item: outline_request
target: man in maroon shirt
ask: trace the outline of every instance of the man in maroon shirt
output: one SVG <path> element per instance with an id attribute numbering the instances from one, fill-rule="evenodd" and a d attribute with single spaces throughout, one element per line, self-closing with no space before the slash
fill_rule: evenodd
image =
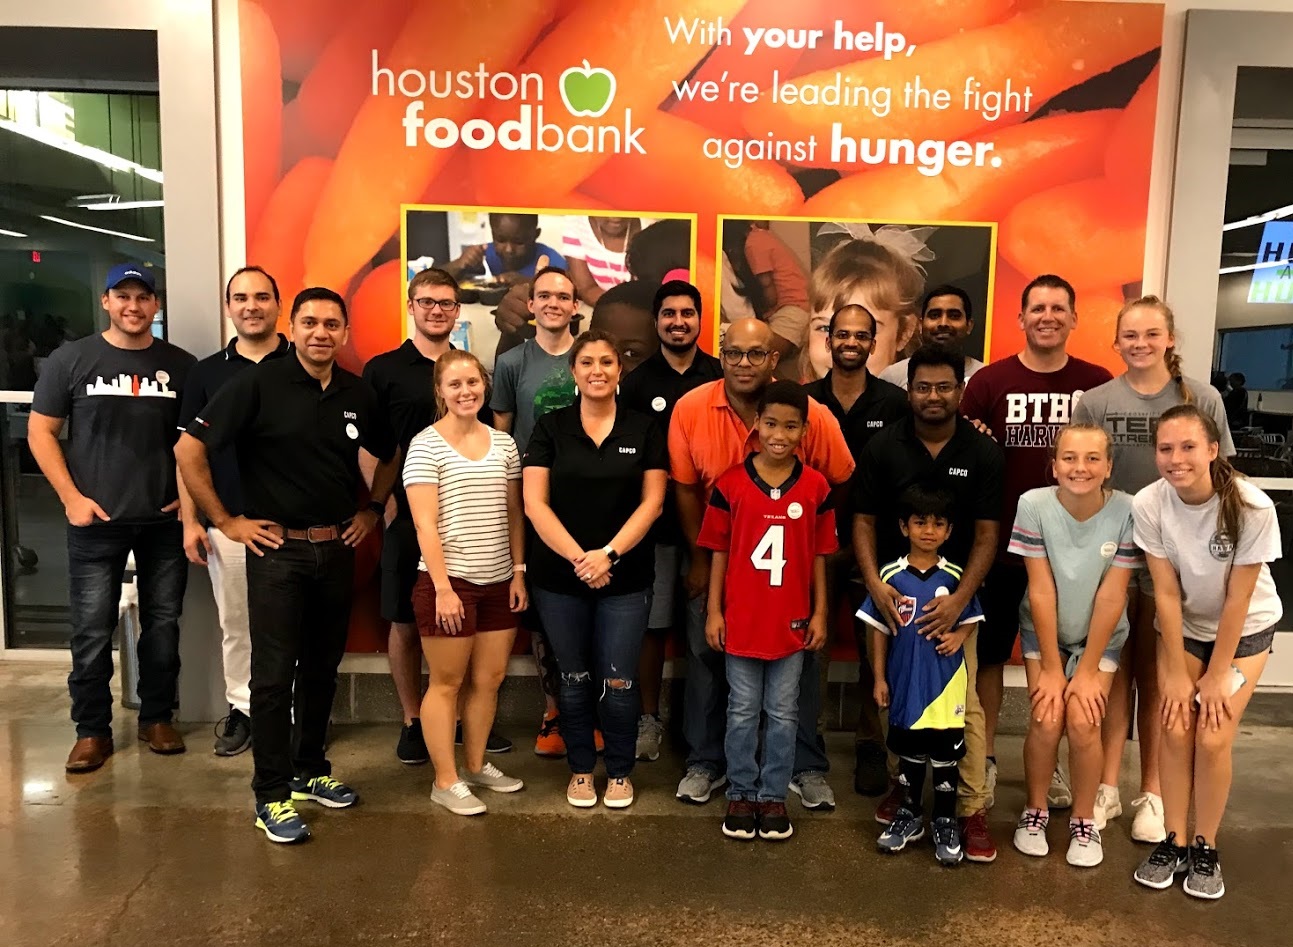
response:
<path id="1" fill-rule="evenodd" d="M 965 418 L 982 422 L 1003 448 L 1006 461 L 1004 502 L 997 559 L 978 594 L 986 618 L 979 635 L 977 689 L 984 713 L 987 742 L 986 805 L 991 808 L 996 782 L 995 733 L 1003 696 L 1003 665 L 1010 659 L 1018 630 L 1018 610 L 1028 583 L 1022 561 L 1005 554 L 1020 495 L 1049 483 L 1050 449 L 1060 429 L 1068 423 L 1083 392 L 1112 379 L 1107 369 L 1068 355 L 1065 344 L 1077 323 L 1075 290 L 1064 278 L 1049 274 L 1035 277 L 1023 291 L 1019 322 L 1025 336 L 1025 348 L 1017 355 L 989 364 L 968 380 L 960 409 Z M 1071 794 L 1057 769 L 1050 793 L 1051 806 L 1059 809 L 1071 804 Z"/>

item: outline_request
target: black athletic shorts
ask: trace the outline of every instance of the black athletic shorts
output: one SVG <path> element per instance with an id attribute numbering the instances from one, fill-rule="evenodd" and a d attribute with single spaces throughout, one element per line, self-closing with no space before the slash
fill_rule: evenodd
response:
<path id="1" fill-rule="evenodd" d="M 411 597 L 417 578 L 420 555 L 414 522 L 408 517 L 398 517 L 387 527 L 384 537 L 381 558 L 381 579 L 380 602 L 382 618 L 388 621 L 411 624 L 416 621 Z"/>
<path id="2" fill-rule="evenodd" d="M 925 759 L 945 763 L 958 761 L 964 757 L 966 750 L 965 732 L 963 728 L 941 729 L 908 729 L 891 725 L 886 742 L 888 749 L 896 755 L 913 759 Z"/>
<path id="3" fill-rule="evenodd" d="M 1024 596 L 1027 592 L 1027 572 L 1023 567 L 996 562 L 991 568 L 977 595 L 984 614 L 977 638 L 978 668 L 999 666 L 1007 663 L 1011 657 L 1019 629 L 1019 609 Z"/>

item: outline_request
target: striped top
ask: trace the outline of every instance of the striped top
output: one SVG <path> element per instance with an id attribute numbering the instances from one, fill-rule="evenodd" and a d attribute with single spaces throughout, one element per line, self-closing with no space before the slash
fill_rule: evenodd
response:
<path id="1" fill-rule="evenodd" d="M 507 517 L 507 481 L 521 479 L 520 459 L 513 439 L 507 434 L 490 429 L 491 447 L 483 459 L 472 460 L 457 452 L 434 427 L 429 426 L 412 438 L 403 469 L 403 481 L 406 488 L 424 483 L 438 486 L 438 527 L 448 574 L 477 585 L 486 585 L 510 579 L 513 572 Z M 425 562 L 419 559 L 419 569 L 427 572 Z"/>
<path id="2" fill-rule="evenodd" d="M 585 262 L 594 280 L 601 289 L 605 290 L 631 279 L 625 263 L 626 251 L 611 251 L 598 240 L 586 216 L 575 216 L 567 219 L 560 252 L 568 259 L 577 259 Z"/>
<path id="3" fill-rule="evenodd" d="M 1021 496 L 1007 551 L 1025 558 L 1047 558 L 1056 586 L 1058 639 L 1062 649 L 1085 644 L 1092 615 L 1096 593 L 1109 568 L 1139 569 L 1143 567 L 1143 555 L 1135 544 L 1131 496 L 1121 491 L 1112 491 L 1101 509 L 1087 520 L 1079 522 L 1071 516 L 1058 499 L 1058 486 L 1031 489 Z M 1127 636 L 1128 623 L 1124 608 L 1109 645 L 1110 649 L 1121 647 Z M 1030 634 L 1035 633 L 1029 598 L 1025 596 L 1020 607 L 1020 626 Z"/>

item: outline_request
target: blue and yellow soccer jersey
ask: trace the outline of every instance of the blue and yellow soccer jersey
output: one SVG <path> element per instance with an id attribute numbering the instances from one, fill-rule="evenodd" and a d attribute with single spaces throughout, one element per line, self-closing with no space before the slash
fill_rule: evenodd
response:
<path id="1" fill-rule="evenodd" d="M 955 590 L 961 578 L 961 569 L 941 558 L 935 567 L 924 573 L 910 565 L 905 556 L 880 568 L 880 578 L 903 594 L 898 608 L 903 623 L 889 645 L 886 674 L 890 692 L 889 726 L 910 729 L 944 729 L 963 728 L 968 681 L 963 649 L 952 655 L 939 655 L 936 649 L 937 641 L 925 638 L 919 633 L 916 621 L 928 603 Z M 859 619 L 886 634 L 891 631 L 869 595 L 857 613 Z M 975 596 L 961 613 L 956 626 L 984 620 L 982 610 Z"/>

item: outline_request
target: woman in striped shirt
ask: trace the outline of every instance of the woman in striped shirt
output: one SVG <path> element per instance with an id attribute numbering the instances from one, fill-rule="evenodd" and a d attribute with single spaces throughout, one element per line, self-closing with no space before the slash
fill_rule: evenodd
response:
<path id="1" fill-rule="evenodd" d="M 486 740 L 494 720 L 498 689 L 504 679 L 517 625 L 516 615 L 527 606 L 520 462 L 514 439 L 480 422 L 476 414 L 488 400 L 488 378 L 480 361 L 467 351 L 451 350 L 438 359 L 433 373 L 438 420 L 412 439 L 402 473 L 421 551 L 420 573 L 413 594 L 414 612 L 431 678 L 421 709 L 421 722 L 435 772 L 432 800 L 459 815 L 478 815 L 487 810 L 472 788 L 514 793 L 524 787 L 522 781 L 508 776 L 484 759 Z M 454 735 L 460 689 L 467 687 L 461 713 L 466 767 L 460 772 L 455 762 Z"/>

